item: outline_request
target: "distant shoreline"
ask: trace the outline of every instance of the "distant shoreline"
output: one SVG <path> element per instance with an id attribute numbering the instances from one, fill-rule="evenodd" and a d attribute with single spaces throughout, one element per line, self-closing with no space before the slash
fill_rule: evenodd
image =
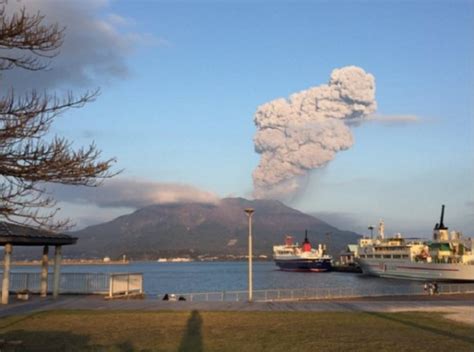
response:
<path id="1" fill-rule="evenodd" d="M 104 261 L 101 259 L 63 259 L 60 265 L 128 265 L 132 263 L 141 262 L 153 263 L 170 264 L 182 263 L 221 262 L 246 262 L 248 259 L 227 259 L 224 258 L 220 259 L 213 259 L 209 260 L 201 259 L 195 259 L 188 261 L 174 261 L 170 259 L 166 261 L 150 260 L 125 260 L 127 261 L 120 260 L 116 260 Z M 34 260 L 30 261 L 14 261 L 10 264 L 13 266 L 41 266 L 41 260 Z M 270 259 L 254 258 L 253 261 L 256 262 L 270 262 L 274 260 Z M 49 265 L 55 262 L 53 257 L 49 261 Z M 3 265 L 3 261 L 0 261 L 0 265 Z"/>
<path id="2" fill-rule="evenodd" d="M 105 262 L 102 260 L 63 260 L 60 265 L 126 265 L 130 264 L 130 261 L 109 261 Z M 41 266 L 41 261 L 37 260 L 33 261 L 18 261 L 12 262 L 11 266 Z M 54 263 L 54 260 L 50 260 L 49 263 L 50 264 Z"/>

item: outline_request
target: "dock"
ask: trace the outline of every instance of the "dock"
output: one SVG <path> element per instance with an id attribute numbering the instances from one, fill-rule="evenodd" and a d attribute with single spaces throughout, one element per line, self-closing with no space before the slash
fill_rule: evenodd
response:
<path id="1" fill-rule="evenodd" d="M 359 266 L 351 265 L 333 265 L 332 270 L 333 271 L 337 272 L 354 273 L 362 273 L 362 271 L 360 267 Z"/>

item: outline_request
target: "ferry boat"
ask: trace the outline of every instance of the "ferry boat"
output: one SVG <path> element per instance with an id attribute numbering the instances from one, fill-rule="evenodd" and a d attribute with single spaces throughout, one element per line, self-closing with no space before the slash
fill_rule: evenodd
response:
<path id="1" fill-rule="evenodd" d="M 449 234 L 448 229 L 444 224 L 444 204 L 442 207 L 440 221 L 434 226 L 432 241 L 407 239 L 398 234 L 390 238 L 384 238 L 384 222 L 380 221 L 377 238 L 363 238 L 359 240 L 356 258 L 364 274 L 373 275 L 382 277 L 434 281 L 474 281 L 474 263 L 473 242 L 472 238 L 463 238 L 461 233 L 453 231 Z"/>
<path id="2" fill-rule="evenodd" d="M 330 271 L 332 267 L 332 257 L 326 253 L 325 246 L 319 244 L 317 249 L 313 248 L 307 236 L 307 232 L 306 230 L 304 242 L 301 247 L 297 244 L 294 244 L 292 236 L 286 236 L 284 245 L 277 245 L 273 246 L 273 257 L 276 264 L 281 270 L 288 271 L 302 271 L 321 272 Z"/>

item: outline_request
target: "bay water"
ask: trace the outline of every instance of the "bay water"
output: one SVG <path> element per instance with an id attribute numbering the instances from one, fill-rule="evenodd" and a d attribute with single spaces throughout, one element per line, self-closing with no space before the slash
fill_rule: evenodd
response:
<path id="1" fill-rule="evenodd" d="M 61 267 L 61 272 L 92 273 L 143 273 L 144 290 L 147 295 L 158 295 L 166 293 L 185 293 L 235 291 L 247 291 L 248 279 L 248 262 L 190 262 L 186 263 L 150 262 L 133 262 L 129 264 L 83 265 L 65 265 Z M 279 289 L 324 288 L 352 288 L 356 291 L 371 291 L 382 292 L 386 290 L 407 290 L 419 288 L 424 283 L 416 281 L 376 278 L 354 273 L 330 272 L 317 273 L 313 272 L 287 272 L 279 270 L 273 262 L 253 262 L 253 280 L 254 290 Z M 13 266 L 12 272 L 39 272 L 40 268 L 36 266 Z"/>

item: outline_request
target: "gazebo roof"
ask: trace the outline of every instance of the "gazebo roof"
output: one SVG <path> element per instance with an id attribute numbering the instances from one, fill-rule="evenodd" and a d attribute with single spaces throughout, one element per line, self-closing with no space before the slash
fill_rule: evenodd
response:
<path id="1" fill-rule="evenodd" d="M 0 221 L 0 246 L 4 246 L 6 244 L 11 244 L 17 246 L 33 246 L 56 245 L 69 245 L 77 243 L 77 238 L 64 234 L 59 234 L 44 230 L 40 230 L 25 226 Z"/>

